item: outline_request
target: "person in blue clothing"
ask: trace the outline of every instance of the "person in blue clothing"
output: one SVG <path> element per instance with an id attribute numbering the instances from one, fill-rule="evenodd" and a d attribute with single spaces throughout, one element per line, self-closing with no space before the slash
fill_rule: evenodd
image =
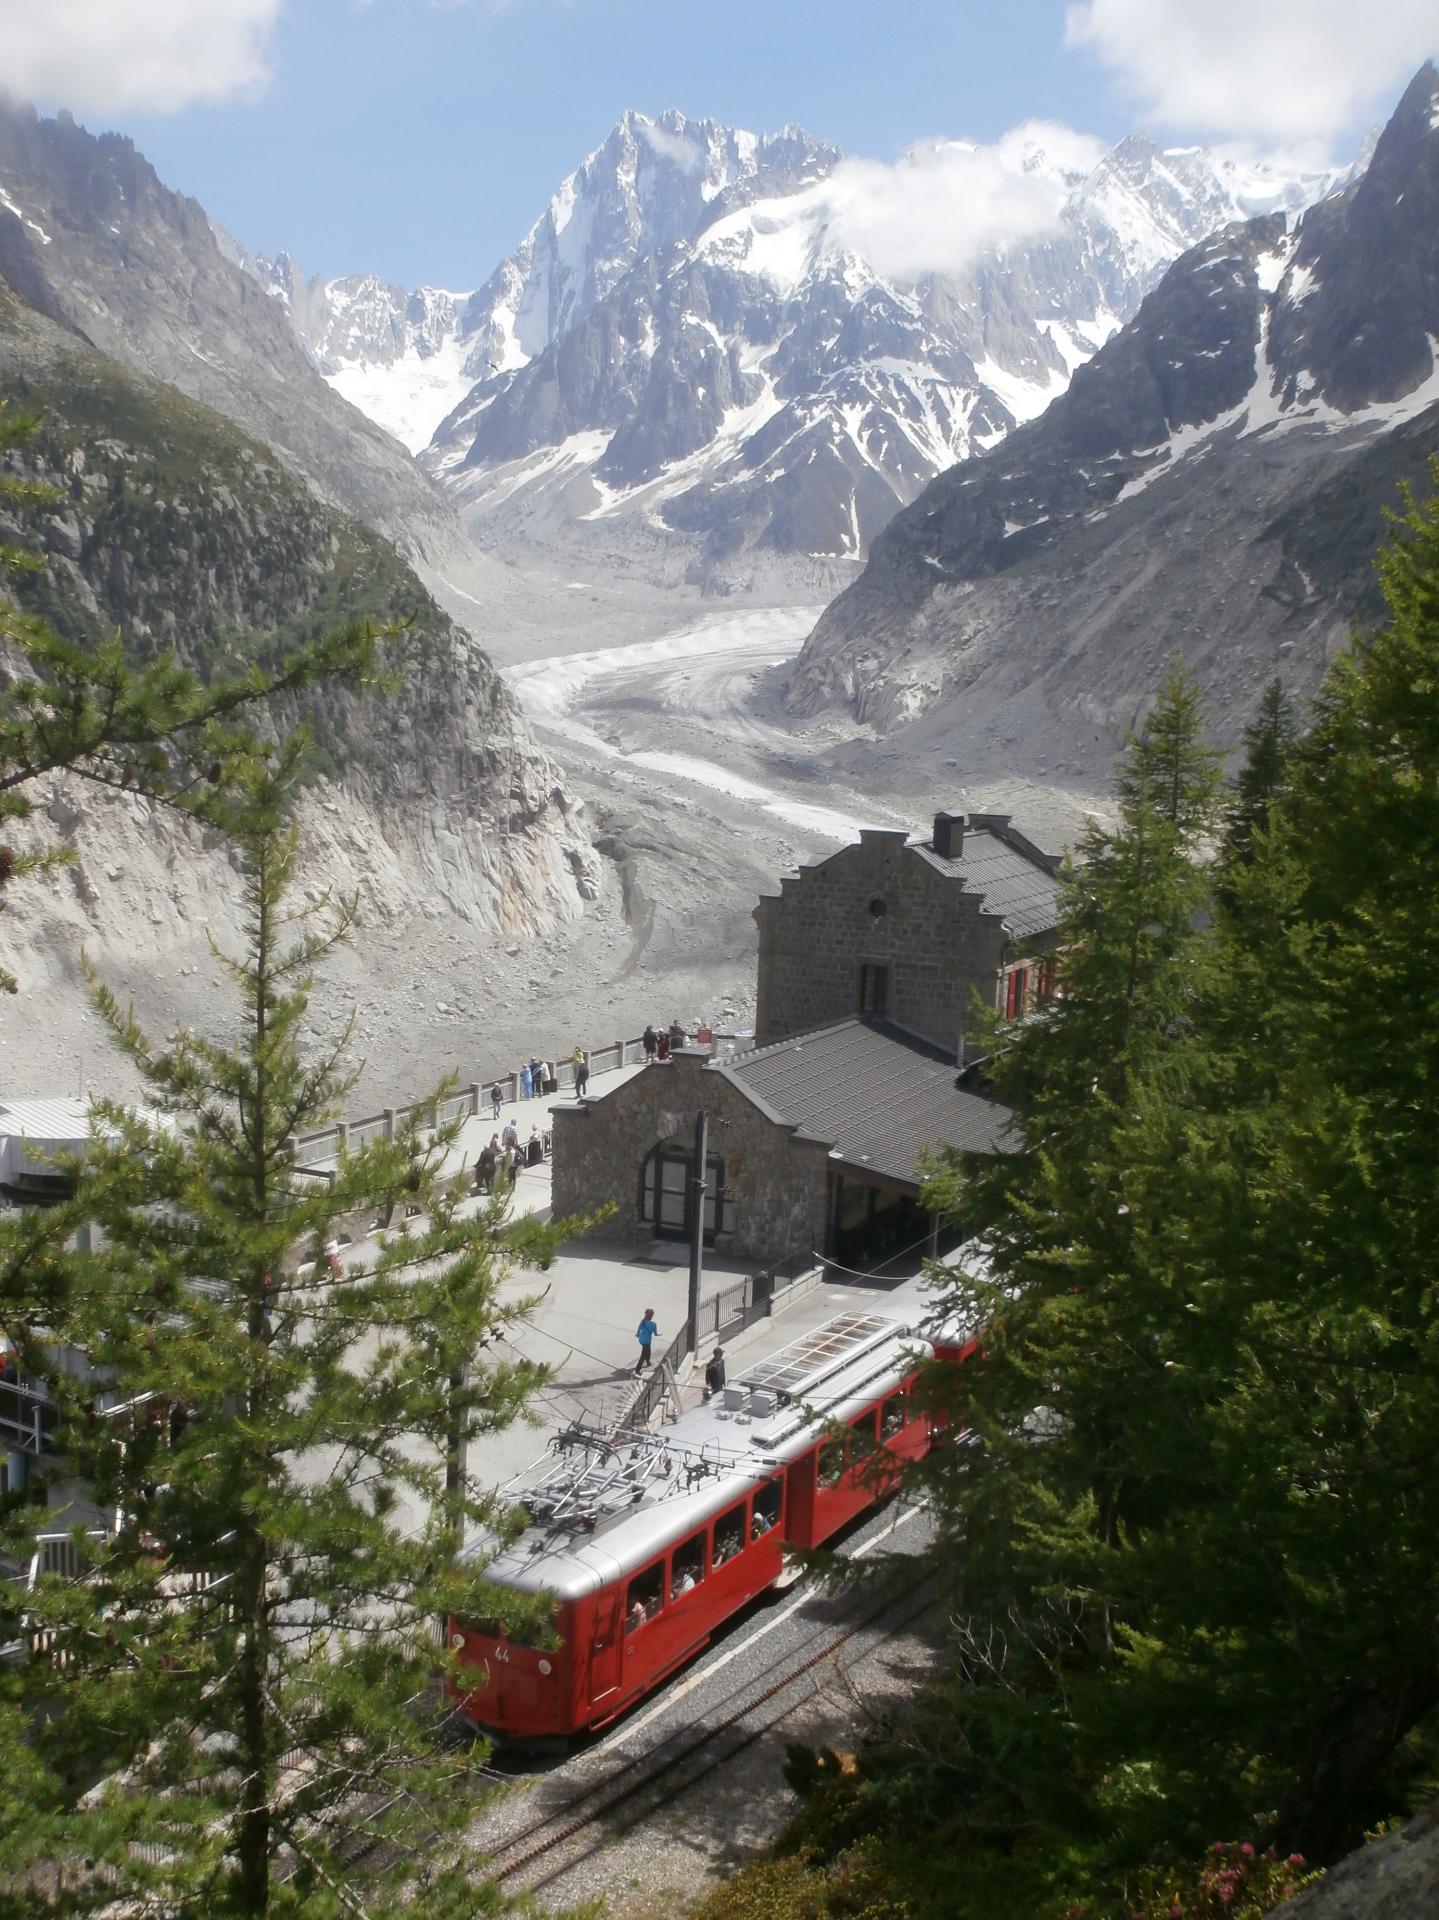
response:
<path id="1" fill-rule="evenodd" d="M 651 1364 L 651 1347 L 658 1330 L 653 1307 L 646 1307 L 636 1331 L 636 1337 L 639 1343 L 640 1352 L 634 1371 L 636 1377 Z"/>
<path id="2" fill-rule="evenodd" d="M 533 1088 L 531 1067 L 527 1064 L 522 1066 L 519 1072 L 520 1092 L 520 1098 L 527 1100 L 532 1097 Z"/>

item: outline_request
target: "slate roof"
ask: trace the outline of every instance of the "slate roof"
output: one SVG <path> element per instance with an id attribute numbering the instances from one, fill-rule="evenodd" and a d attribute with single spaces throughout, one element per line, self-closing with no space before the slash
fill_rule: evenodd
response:
<path id="1" fill-rule="evenodd" d="M 942 1144 L 978 1151 L 1006 1151 L 1010 1110 L 958 1085 L 956 1064 L 950 1056 L 885 1020 L 854 1017 L 834 1025 L 796 1036 L 714 1067 L 773 1117 L 829 1144 L 839 1157 L 858 1168 L 914 1185 L 922 1149 Z"/>
<path id="2" fill-rule="evenodd" d="M 1000 916 L 1017 940 L 1053 930 L 1059 922 L 1058 883 L 1051 865 L 1036 848 L 1032 855 L 1013 843 L 1018 834 L 1006 839 L 988 828 L 965 828 L 961 856 L 956 860 L 936 854 L 932 842 L 911 842 L 908 849 L 944 875 L 961 879 L 969 890 L 984 897 L 984 911 Z"/>

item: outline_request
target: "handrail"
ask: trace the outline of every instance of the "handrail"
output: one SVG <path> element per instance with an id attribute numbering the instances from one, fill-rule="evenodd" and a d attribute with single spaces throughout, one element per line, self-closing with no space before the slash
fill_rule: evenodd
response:
<path id="1" fill-rule="evenodd" d="M 292 1164 L 300 1171 L 336 1156 L 343 1145 L 363 1144 L 367 1137 L 391 1137 L 415 1107 L 402 1106 L 293 1136 Z M 471 1116 L 483 1111 L 491 1085 L 499 1085 L 508 1105 L 520 1098 L 520 1071 L 514 1068 L 507 1072 L 480 1072 L 464 1092 L 449 1097 L 440 1104 L 441 1124 L 463 1117 L 467 1108 Z M 642 1035 L 586 1048 L 591 1076 L 639 1063 L 644 1059 Z M 573 1088 L 575 1067 L 570 1057 L 552 1063 L 560 1090 Z M 719 1042 L 736 1039 L 737 1035 L 717 1032 L 709 1044 L 712 1055 L 719 1058 Z"/>

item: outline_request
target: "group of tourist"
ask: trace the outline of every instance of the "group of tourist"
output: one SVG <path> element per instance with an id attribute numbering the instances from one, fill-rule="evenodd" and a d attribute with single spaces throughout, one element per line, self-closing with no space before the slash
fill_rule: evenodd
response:
<path id="1" fill-rule="evenodd" d="M 527 1141 L 522 1144 L 516 1124 L 512 1119 L 500 1134 L 493 1134 L 489 1143 L 481 1149 L 476 1161 L 476 1192 L 486 1195 L 493 1194 L 497 1179 L 501 1177 L 512 1181 L 524 1166 L 542 1166 L 550 1151 L 550 1138 L 537 1124 L 532 1127 Z"/>
<path id="2" fill-rule="evenodd" d="M 516 1076 L 516 1098 L 525 1100 L 558 1092 L 557 1066 L 533 1055 L 519 1070 Z M 590 1071 L 587 1051 L 578 1045 L 570 1056 L 576 1097 L 584 1098 Z M 493 1118 L 498 1121 L 505 1099 L 504 1089 L 499 1081 L 494 1081 L 489 1091 Z"/>
<path id="3" fill-rule="evenodd" d="M 668 1028 L 658 1030 L 648 1023 L 641 1038 L 647 1064 L 669 1060 L 673 1053 L 687 1045 L 688 1037 L 681 1023 L 675 1019 Z"/>

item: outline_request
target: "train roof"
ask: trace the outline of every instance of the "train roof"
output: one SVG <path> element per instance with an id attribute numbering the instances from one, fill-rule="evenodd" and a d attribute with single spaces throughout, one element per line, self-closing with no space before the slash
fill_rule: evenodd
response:
<path id="1" fill-rule="evenodd" d="M 573 1427 L 554 1437 L 548 1454 L 505 1492 L 531 1514 L 531 1525 L 521 1539 L 495 1557 L 485 1570 L 494 1583 L 527 1592 L 550 1591 L 560 1600 L 576 1600 L 646 1565 L 813 1446 L 828 1423 L 845 1423 L 901 1383 L 940 1345 L 965 1337 L 965 1328 L 939 1317 L 922 1276 L 832 1319 L 737 1369 L 727 1393 L 684 1412 L 659 1434 Z M 478 1541 L 470 1551 L 482 1556 L 486 1544 Z"/>

